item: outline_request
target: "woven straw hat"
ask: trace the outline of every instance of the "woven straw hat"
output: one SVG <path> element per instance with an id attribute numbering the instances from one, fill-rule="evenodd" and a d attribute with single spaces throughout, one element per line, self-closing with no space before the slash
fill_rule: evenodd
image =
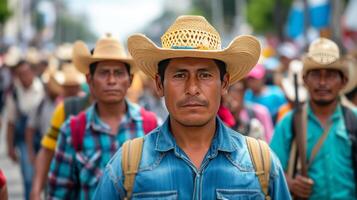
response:
<path id="1" fill-rule="evenodd" d="M 48 67 L 41 76 L 43 83 L 47 85 L 47 88 L 59 95 L 62 94 L 63 90 L 63 89 L 60 84 L 56 79 L 55 76 L 58 73 L 57 68 L 57 67 L 53 65 L 49 66 Z"/>
<path id="2" fill-rule="evenodd" d="M 216 59 L 225 62 L 227 67 L 227 71 L 230 75 L 230 82 L 231 84 L 243 78 L 256 64 L 260 55 L 260 44 L 254 36 L 239 36 L 234 39 L 227 48 L 221 50 L 221 39 L 219 34 L 211 24 L 202 16 L 179 16 L 176 20 L 161 38 L 162 46 L 161 48 L 156 46 L 152 41 L 142 34 L 135 34 L 129 37 L 128 42 L 128 47 L 129 51 L 135 60 L 137 66 L 146 74 L 153 79 L 157 73 L 158 63 L 163 60 L 171 58 L 188 57 Z"/>
<path id="3" fill-rule="evenodd" d="M 303 58 L 303 65 L 304 63 L 303 71 L 303 75 L 307 75 L 306 74 L 309 70 L 318 69 L 334 69 L 339 70 L 343 73 L 345 77 L 348 77 L 348 67 L 346 63 L 341 59 L 340 60 L 340 55 L 338 46 L 332 41 L 328 39 L 324 38 L 318 38 L 310 44 L 308 52 Z"/>
<path id="4" fill-rule="evenodd" d="M 71 63 L 66 63 L 62 65 L 61 70 L 56 73 L 54 77 L 59 84 L 63 86 L 71 86 L 80 85 L 86 81 L 85 77 L 82 73 L 77 70 L 75 66 Z"/>
<path id="5" fill-rule="evenodd" d="M 349 56 L 344 59 L 346 60 L 349 70 L 348 82 L 347 84 L 344 88 L 342 92 L 343 93 L 345 94 L 350 92 L 351 91 L 356 87 L 357 87 L 357 60 Z"/>
<path id="6" fill-rule="evenodd" d="M 17 65 L 23 57 L 21 50 L 16 46 L 11 46 L 8 50 L 4 57 L 4 63 L 9 67 L 13 67 Z"/>
<path id="7" fill-rule="evenodd" d="M 122 45 L 116 39 L 112 38 L 110 34 L 107 34 L 106 37 L 101 39 L 97 41 L 93 54 L 90 53 L 90 51 L 84 42 L 80 41 L 75 42 L 73 48 L 72 61 L 79 71 L 85 74 L 89 74 L 89 65 L 96 62 L 103 61 L 120 61 L 129 64 L 131 68 L 131 71 L 134 71 L 134 63 L 131 57 L 127 55 Z"/>
<path id="8" fill-rule="evenodd" d="M 56 57 L 61 60 L 72 60 L 73 46 L 73 44 L 69 43 L 63 43 L 62 45 L 58 46 L 55 52 Z"/>

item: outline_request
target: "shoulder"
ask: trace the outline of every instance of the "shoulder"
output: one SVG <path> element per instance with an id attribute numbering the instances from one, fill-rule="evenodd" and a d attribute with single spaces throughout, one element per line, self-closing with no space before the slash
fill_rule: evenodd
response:
<path id="1" fill-rule="evenodd" d="M 61 126 L 65 119 L 64 107 L 64 103 L 63 101 L 59 103 L 56 107 L 52 115 L 51 124 L 51 125 L 55 127 L 59 127 Z"/>

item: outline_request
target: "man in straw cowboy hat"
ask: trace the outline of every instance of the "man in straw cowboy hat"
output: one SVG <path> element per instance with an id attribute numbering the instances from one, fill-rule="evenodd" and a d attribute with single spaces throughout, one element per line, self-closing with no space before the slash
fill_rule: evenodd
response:
<path id="1" fill-rule="evenodd" d="M 85 77 L 83 73 L 79 72 L 71 62 L 65 62 L 59 67 L 63 70 L 56 70 L 53 79 L 61 88 L 62 94 L 65 99 L 57 104 L 53 111 L 50 117 L 42 121 L 47 121 L 47 126 L 48 128 L 45 133 L 41 140 L 41 147 L 36 156 L 35 167 L 35 171 L 33 179 L 30 200 L 37 200 L 41 199 L 41 194 L 47 180 L 50 164 L 55 151 L 60 128 L 66 119 L 73 115 L 77 115 L 81 111 L 90 106 L 90 94 L 81 95 L 80 85 L 85 82 Z M 50 62 L 53 63 L 49 68 L 57 67 L 57 62 Z"/>
<path id="2" fill-rule="evenodd" d="M 84 43 L 79 41 L 74 44 L 73 55 L 73 61 L 76 67 L 87 76 L 87 81 L 95 101 L 85 112 L 81 112 L 76 116 L 67 120 L 61 128 L 54 157 L 51 164 L 49 175 L 49 199 L 90 199 L 92 196 L 104 168 L 106 164 L 125 140 L 145 135 L 143 134 L 153 129 L 156 125 L 156 119 L 154 114 L 142 109 L 137 105 L 130 102 L 125 99 L 125 95 L 131 83 L 134 64 L 132 58 L 128 57 L 120 43 L 109 35 L 98 41 L 92 54 Z M 151 129 L 147 129 L 149 124 Z"/>
<path id="3" fill-rule="evenodd" d="M 272 148 L 279 158 L 285 171 L 287 172 L 287 180 L 291 193 L 297 197 L 313 199 L 356 199 L 356 184 L 354 174 L 357 168 L 355 158 L 356 152 L 353 148 L 356 141 L 352 141 L 352 133 L 356 134 L 356 128 L 353 132 L 350 128 L 352 124 L 356 124 L 356 113 L 340 104 L 339 98 L 339 94 L 348 81 L 348 67 L 340 57 L 339 48 L 333 41 L 325 38 L 318 38 L 310 44 L 308 53 L 303 58 L 303 79 L 309 94 L 309 98 L 302 112 L 302 122 L 304 131 L 300 132 L 304 139 L 301 144 L 297 142 L 298 156 L 305 156 L 304 162 L 300 161 L 301 170 L 294 165 L 290 167 L 290 160 L 295 160 L 296 151 L 291 153 L 291 149 L 295 145 L 294 142 L 298 140 L 298 135 L 294 133 L 292 123 L 295 111 L 289 113 L 277 124 L 271 145 Z M 303 173 L 304 164 L 307 176 Z M 307 155 L 302 154 L 304 149 Z"/>
<path id="4" fill-rule="evenodd" d="M 255 172 L 245 140 L 243 136 L 226 127 L 216 115 L 220 105 L 221 96 L 226 93 L 229 85 L 243 78 L 257 62 L 260 54 L 260 44 L 253 36 L 242 36 L 235 38 L 226 50 L 220 48 L 221 40 L 217 31 L 202 16 L 180 16 L 162 37 L 162 48 L 157 47 L 152 41 L 143 35 L 137 34 L 130 37 L 128 41 L 129 51 L 142 71 L 155 80 L 157 89 L 161 96 L 164 96 L 169 115 L 165 123 L 143 139 L 138 139 L 124 145 L 106 167 L 105 173 L 97 189 L 94 199 L 150 198 L 156 199 L 236 199 L 245 196 L 255 197 L 263 199 L 269 195 L 275 199 L 290 199 L 282 170 L 277 159 L 271 153 L 271 159 L 265 160 L 271 168 L 270 174 L 268 170 L 260 171 L 260 174 L 271 178 L 264 186 L 267 190 L 263 192 Z M 137 151 L 137 155 L 133 154 L 137 149 L 137 141 L 143 141 L 142 151 Z M 134 169 L 131 164 L 141 154 L 141 160 Z M 135 179 L 131 179 L 133 173 L 137 172 Z M 269 155 L 269 151 L 263 151 Z M 267 188 L 269 183 L 269 193 Z"/>

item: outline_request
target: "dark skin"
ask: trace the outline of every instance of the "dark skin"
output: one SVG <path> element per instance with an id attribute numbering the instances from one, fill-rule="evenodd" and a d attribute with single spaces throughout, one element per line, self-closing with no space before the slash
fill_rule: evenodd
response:
<path id="1" fill-rule="evenodd" d="M 16 77 L 17 77 L 21 84 L 25 89 L 29 89 L 31 86 L 33 82 L 34 78 L 34 73 L 31 68 L 31 66 L 27 63 L 23 63 L 18 66 L 15 69 L 14 73 Z M 11 121 L 8 124 L 7 134 L 8 154 L 8 155 L 12 161 L 17 162 L 18 160 L 18 156 L 15 149 L 14 142 L 14 125 Z"/>
<path id="2" fill-rule="evenodd" d="M 340 71 L 329 69 L 316 69 L 308 72 L 303 78 L 305 85 L 309 92 L 310 98 L 309 103 L 314 114 L 318 119 L 322 127 L 326 128 L 328 126 L 330 117 L 334 112 L 338 103 L 338 99 L 339 93 L 345 86 L 348 80 L 345 76 L 341 75 Z M 303 198 L 308 198 L 311 194 L 314 185 L 314 181 L 308 177 L 298 175 L 294 178 L 290 178 L 286 175 L 287 182 L 290 190 L 295 196 Z"/>
<path id="3" fill-rule="evenodd" d="M 203 159 L 209 148 L 215 132 L 216 124 L 216 116 L 220 103 L 221 96 L 227 93 L 229 78 L 228 73 L 224 76 L 223 81 L 221 81 L 218 68 L 214 61 L 210 59 L 196 58 L 175 58 L 170 60 L 164 75 L 165 79 L 162 83 L 158 74 L 155 80 L 157 89 L 160 96 L 164 96 L 166 105 L 170 115 L 170 123 L 171 131 L 177 143 L 188 156 L 196 168 L 200 169 Z"/>
<path id="4" fill-rule="evenodd" d="M 130 87 L 133 76 L 128 73 L 124 64 L 119 61 L 103 61 L 98 63 L 97 67 L 94 74 L 88 74 L 86 77 L 92 94 L 96 100 L 98 114 L 103 122 L 107 123 L 111 128 L 111 134 L 116 135 L 118 132 L 119 126 L 122 116 L 126 113 L 125 96 L 128 88 Z M 31 196 L 31 200 L 37 200 L 42 199 L 40 195 L 47 177 L 47 173 L 42 173 L 50 171 L 49 170 L 50 163 L 54 155 L 54 151 L 42 147 L 36 160 L 36 175 L 34 178 Z"/>
<path id="5" fill-rule="evenodd" d="M 131 84 L 133 76 L 129 74 L 126 68 L 124 63 L 117 61 L 103 61 L 98 63 L 97 67 L 93 75 L 87 75 L 87 81 L 89 85 L 91 93 L 95 98 L 97 102 L 97 110 L 101 119 L 110 126 L 112 131 L 111 134 L 117 134 L 122 116 L 124 115 L 126 111 L 125 96 L 127 91 Z"/>

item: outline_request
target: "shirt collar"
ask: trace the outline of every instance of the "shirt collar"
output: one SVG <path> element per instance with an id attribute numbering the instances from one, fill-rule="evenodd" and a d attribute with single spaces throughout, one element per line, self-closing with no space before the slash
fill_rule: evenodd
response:
<path id="1" fill-rule="evenodd" d="M 330 117 L 331 122 L 339 119 L 342 117 L 342 108 L 339 102 L 336 107 L 334 112 L 333 113 Z M 311 108 L 310 104 L 308 104 L 307 109 L 307 113 L 309 117 L 310 117 L 317 122 L 319 122 L 319 121 L 316 116 L 313 112 Z"/>
<path id="2" fill-rule="evenodd" d="M 97 103 L 93 103 L 86 111 L 87 122 L 90 122 L 86 124 L 86 129 L 90 129 L 91 128 L 99 132 L 109 133 L 112 131 L 111 130 L 110 126 L 101 120 L 98 114 L 97 107 Z M 127 100 L 125 100 L 126 108 L 126 112 L 122 119 L 121 123 L 125 122 L 138 121 L 142 121 L 141 113 L 140 112 L 140 108 L 138 105 L 134 104 Z"/>
<path id="3" fill-rule="evenodd" d="M 217 126 L 214 138 L 213 139 L 211 144 L 210 151 L 215 151 L 217 150 L 227 152 L 232 152 L 236 150 L 231 137 L 230 134 L 232 130 L 225 126 L 221 120 L 217 117 L 216 120 L 216 124 Z M 174 149 L 177 145 L 175 140 L 170 130 L 169 120 L 169 116 L 164 123 L 159 129 L 158 134 L 156 141 L 155 149 L 156 151 L 165 152 Z"/>

